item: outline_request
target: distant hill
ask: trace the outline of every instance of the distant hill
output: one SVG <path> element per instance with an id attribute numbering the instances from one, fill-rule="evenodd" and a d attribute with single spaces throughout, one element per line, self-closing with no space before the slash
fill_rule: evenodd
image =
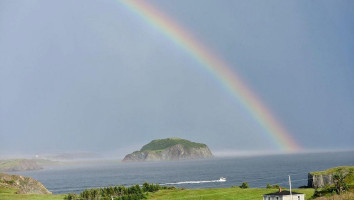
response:
<path id="1" fill-rule="evenodd" d="M 0 171 L 6 172 L 23 171 L 38 170 L 43 169 L 43 166 L 53 165 L 60 164 L 57 162 L 44 159 L 11 159 L 7 160 L 0 160 Z"/>
<path id="2" fill-rule="evenodd" d="M 48 156 L 47 158 L 51 160 L 67 161 L 78 160 L 91 160 L 98 159 L 102 158 L 102 155 L 96 153 L 86 152 L 77 152 L 73 153 L 65 153 L 56 155 Z"/>
<path id="3" fill-rule="evenodd" d="M 136 151 L 130 154 L 126 155 L 123 161 L 162 161 L 175 160 L 196 159 L 200 159 L 214 157 L 210 150 L 206 144 L 198 143 L 179 138 L 168 138 L 162 139 L 154 140 L 147 144 L 142 147 L 140 151 Z"/>

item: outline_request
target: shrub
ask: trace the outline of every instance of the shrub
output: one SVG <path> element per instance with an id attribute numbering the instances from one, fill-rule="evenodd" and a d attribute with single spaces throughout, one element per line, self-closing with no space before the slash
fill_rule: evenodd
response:
<path id="1" fill-rule="evenodd" d="M 241 186 L 239 187 L 243 189 L 249 188 L 248 182 L 243 182 Z"/>
<path id="2" fill-rule="evenodd" d="M 78 199 L 78 195 L 76 194 L 70 193 L 66 195 L 65 194 L 64 200 L 77 200 Z"/>
<path id="3" fill-rule="evenodd" d="M 334 174 L 333 178 L 334 184 L 337 194 L 339 194 L 344 193 L 342 192 L 348 190 L 348 187 L 345 181 L 345 179 L 347 175 L 346 175 L 341 171 L 337 172 L 339 173 Z"/>

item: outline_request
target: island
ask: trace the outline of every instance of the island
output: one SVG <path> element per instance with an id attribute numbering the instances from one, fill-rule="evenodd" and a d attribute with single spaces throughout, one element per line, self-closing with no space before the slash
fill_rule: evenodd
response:
<path id="1" fill-rule="evenodd" d="M 192 142 L 188 140 L 179 138 L 167 138 L 165 139 L 160 139 L 154 140 L 147 144 L 143 146 L 140 150 L 127 155 L 124 157 L 123 161 L 163 161 L 182 160 L 197 159 L 201 159 L 210 158 L 214 156 L 206 144 Z"/>

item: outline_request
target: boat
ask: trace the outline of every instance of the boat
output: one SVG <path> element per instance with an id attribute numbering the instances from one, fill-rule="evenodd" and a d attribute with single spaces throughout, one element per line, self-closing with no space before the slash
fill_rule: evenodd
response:
<path id="1" fill-rule="evenodd" d="M 226 182 L 226 178 L 222 177 L 220 177 L 219 182 Z"/>

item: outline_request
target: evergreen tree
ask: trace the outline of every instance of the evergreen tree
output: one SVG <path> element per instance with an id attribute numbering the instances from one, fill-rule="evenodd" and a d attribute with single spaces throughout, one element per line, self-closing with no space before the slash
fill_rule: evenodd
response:
<path id="1" fill-rule="evenodd" d="M 243 189 L 249 188 L 248 182 L 243 182 L 241 186 L 239 187 Z"/>

